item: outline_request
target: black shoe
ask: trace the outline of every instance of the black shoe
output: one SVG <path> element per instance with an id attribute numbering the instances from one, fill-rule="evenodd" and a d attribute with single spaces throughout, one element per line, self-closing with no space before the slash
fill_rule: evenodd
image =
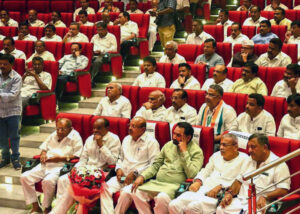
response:
<path id="1" fill-rule="evenodd" d="M 2 168 L 8 165 L 10 162 L 9 160 L 3 160 L 5 159 L 1 160 L 0 164 L 0 168 Z"/>
<path id="2" fill-rule="evenodd" d="M 14 160 L 12 163 L 14 168 L 16 169 L 14 170 L 20 170 L 21 169 L 21 165 L 18 160 Z"/>

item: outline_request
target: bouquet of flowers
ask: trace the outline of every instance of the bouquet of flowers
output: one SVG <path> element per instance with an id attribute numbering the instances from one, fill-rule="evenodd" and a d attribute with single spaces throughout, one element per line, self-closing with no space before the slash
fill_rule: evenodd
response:
<path id="1" fill-rule="evenodd" d="M 78 167 L 74 167 L 71 171 L 69 177 L 71 184 L 70 192 L 74 199 L 79 202 L 79 207 L 77 213 L 88 214 L 88 210 L 95 205 L 95 201 L 100 197 L 100 193 L 105 186 L 106 185 L 105 180 L 105 176 L 104 172 L 100 169 L 94 166 L 80 166 Z"/>

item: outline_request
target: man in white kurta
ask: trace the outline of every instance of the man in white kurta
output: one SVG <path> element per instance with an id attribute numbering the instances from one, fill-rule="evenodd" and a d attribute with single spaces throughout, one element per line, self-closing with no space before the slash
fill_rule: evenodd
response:
<path id="1" fill-rule="evenodd" d="M 179 122 L 187 122 L 191 124 L 192 125 L 196 125 L 197 117 L 197 111 L 187 103 L 188 97 L 188 96 L 187 92 L 183 89 L 175 89 L 172 94 L 171 98 L 172 102 L 172 106 L 167 109 L 165 113 L 165 116 L 164 121 L 169 122 L 169 124 L 173 125 Z"/>
<path id="2" fill-rule="evenodd" d="M 298 52 L 298 62 L 300 58 L 300 21 L 296 20 L 291 23 L 291 26 L 290 33 L 288 32 L 286 33 L 285 38 L 285 42 L 287 42 L 287 44 L 297 44 Z"/>
<path id="3" fill-rule="evenodd" d="M 62 38 L 60 36 L 56 34 L 56 28 L 53 24 L 49 24 L 44 28 L 45 36 L 40 39 L 42 41 L 48 41 L 61 42 L 62 40 Z"/>
<path id="4" fill-rule="evenodd" d="M 45 61 L 55 61 L 54 55 L 50 52 L 46 50 L 45 43 L 44 41 L 38 40 L 35 43 L 35 53 L 34 53 L 26 60 L 26 64 L 27 63 L 31 62 L 34 57 L 40 57 Z"/>
<path id="5" fill-rule="evenodd" d="M 300 95 L 299 93 L 297 94 L 291 95 L 287 98 L 288 108 L 288 114 L 287 114 L 282 118 L 277 134 L 278 137 L 290 138 L 293 139 L 300 140 Z"/>
<path id="6" fill-rule="evenodd" d="M 199 214 L 206 213 L 213 213 L 216 209 L 217 200 L 216 195 L 224 188 L 231 186 L 236 177 L 245 171 L 248 159 L 248 156 L 244 153 L 238 151 L 238 140 L 233 134 L 227 134 L 222 137 L 220 145 L 220 151 L 213 154 L 210 158 L 208 163 L 205 168 L 201 169 L 200 171 L 194 179 L 193 184 L 189 187 L 189 191 L 184 193 L 177 198 L 170 202 L 169 206 L 169 210 L 170 214 L 175 214 L 188 213 L 190 214 L 195 213 Z"/>
<path id="7" fill-rule="evenodd" d="M 159 90 L 155 90 L 150 93 L 148 97 L 148 101 L 144 103 L 142 107 L 137 111 L 135 116 L 140 116 L 146 119 L 146 120 L 163 121 L 166 113 L 166 109 L 163 104 L 164 104 L 165 100 L 165 95 Z"/>
<path id="8" fill-rule="evenodd" d="M 51 15 L 51 20 L 47 25 L 51 24 L 55 26 L 56 27 L 66 27 L 65 22 L 64 24 L 61 20 L 61 13 L 58 11 L 53 11 Z"/>
<path id="9" fill-rule="evenodd" d="M 279 7 L 285 9 L 283 10 L 288 10 L 289 8 L 285 5 L 281 3 L 280 4 L 280 0 L 271 0 L 271 4 L 267 5 L 264 9 L 264 11 L 275 11 L 275 9 Z"/>
<path id="10" fill-rule="evenodd" d="M 113 213 L 124 214 L 132 203 L 131 192 L 132 183 L 138 175 L 150 166 L 156 157 L 159 153 L 159 145 L 157 141 L 153 136 L 153 135 L 146 132 L 146 120 L 141 117 L 136 117 L 131 120 L 129 128 L 129 135 L 124 138 L 122 145 L 121 154 L 117 162 L 116 169 L 116 176 L 111 178 L 107 183 L 108 188 L 106 188 L 100 193 L 101 213 L 104 214 L 111 214 Z M 119 191 L 121 191 L 119 200 L 114 210 L 112 195 Z"/>
<path id="11" fill-rule="evenodd" d="M 264 101 L 264 97 L 260 94 L 251 94 L 248 96 L 248 100 L 246 106 L 246 111 L 240 114 L 237 118 L 233 123 L 230 129 L 230 130 L 249 133 L 252 134 L 257 133 L 261 133 L 265 134 L 269 136 L 275 136 L 276 127 L 275 122 L 273 117 L 270 113 L 263 109 L 265 100 Z"/>
<path id="12" fill-rule="evenodd" d="M 32 204 L 33 206 L 31 212 L 36 212 L 41 211 L 38 205 L 37 201 L 37 197 L 34 184 L 42 180 L 42 185 L 44 196 L 42 205 L 45 210 L 45 213 L 48 213 L 51 209 L 51 202 L 54 195 L 57 181 L 59 177 L 59 173 L 65 162 L 67 162 L 76 157 L 79 157 L 81 153 L 83 144 L 80 135 L 76 130 L 72 128 L 72 122 L 68 119 L 62 118 L 57 121 L 56 126 L 56 131 L 51 134 L 40 147 L 42 151 L 40 157 L 41 163 L 32 169 L 22 174 L 20 180 L 23 188 L 25 200 L 26 204 Z"/>
<path id="13" fill-rule="evenodd" d="M 0 51 L 0 53 L 5 54 L 9 54 L 13 56 L 17 59 L 19 58 L 22 59 L 26 60 L 26 56 L 24 52 L 20 50 L 17 50 L 15 47 L 15 40 L 14 42 L 13 38 L 9 37 L 5 37 L 3 41 L 3 50 Z"/>
<path id="14" fill-rule="evenodd" d="M 166 87 L 166 83 L 164 77 L 159 73 L 155 70 L 157 69 L 155 57 L 148 56 L 143 59 L 143 61 L 144 73 L 138 75 L 133 84 L 133 86 L 146 87 L 155 87 L 164 88 Z"/>
<path id="15" fill-rule="evenodd" d="M 114 83 L 109 83 L 107 87 L 107 96 L 101 99 L 93 115 L 110 116 L 117 117 L 130 118 L 131 116 L 131 109 L 132 109 L 130 101 L 125 97 L 121 95 L 122 93 L 122 87 L 120 84 Z"/>
<path id="16" fill-rule="evenodd" d="M 31 27 L 44 27 L 45 25 L 46 24 L 42 21 L 38 19 L 37 18 L 37 11 L 32 9 L 33 10 L 29 10 L 28 15 L 28 22 Z"/>
<path id="17" fill-rule="evenodd" d="M 229 130 L 233 123 L 236 118 L 236 112 L 231 106 L 226 104 L 222 99 L 223 95 L 223 90 L 221 86 L 217 85 L 211 85 L 206 93 L 205 99 L 205 103 L 201 107 L 198 114 L 197 121 L 197 125 L 214 128 L 215 141 L 220 141 L 221 137 L 221 134 L 225 131 Z"/>
<path id="18" fill-rule="evenodd" d="M 168 63 L 177 64 L 184 63 L 186 62 L 185 58 L 177 53 L 178 47 L 177 43 L 173 41 L 168 41 L 165 46 L 164 55 L 160 58 L 159 62 L 162 63 Z"/>
<path id="19" fill-rule="evenodd" d="M 1 14 L 0 26 L 7 26 L 14 27 L 18 27 L 18 22 L 10 18 L 9 15 L 8 11 L 4 10 L 1 10 L 0 14 Z"/>
<path id="20" fill-rule="evenodd" d="M 224 39 L 224 43 L 232 43 L 232 50 L 235 44 L 242 44 L 250 39 L 245 35 L 241 33 L 241 31 L 242 29 L 240 24 L 235 22 L 231 25 L 231 35 L 227 37 Z"/>
<path id="21" fill-rule="evenodd" d="M 95 14 L 95 10 L 91 7 L 89 7 L 89 1 L 87 0 L 80 0 L 79 3 L 80 1 L 80 6 L 82 7 L 77 8 L 74 13 L 73 16 L 73 20 L 76 21 L 76 17 L 79 13 L 82 10 L 87 12 L 87 14 Z"/>
<path id="22" fill-rule="evenodd" d="M 193 33 L 187 36 L 186 44 L 191 44 L 202 45 L 206 39 L 213 38 L 211 35 L 203 31 L 203 26 L 201 21 L 199 20 L 194 20 L 192 24 L 192 29 Z"/>
<path id="23" fill-rule="evenodd" d="M 85 42 L 88 43 L 89 41 L 88 37 L 82 33 L 78 31 L 80 30 L 80 24 L 76 22 L 72 22 L 69 27 L 69 32 L 64 36 L 63 41 L 65 43 L 81 42 Z"/>
<path id="24" fill-rule="evenodd" d="M 12 38 L 15 40 L 32 41 L 37 41 L 37 37 L 34 36 L 30 34 L 29 29 L 29 24 L 25 22 L 21 22 L 23 23 L 20 23 L 18 30 L 18 35 Z"/>
<path id="25" fill-rule="evenodd" d="M 130 14 L 143 14 L 143 10 L 142 12 L 139 8 L 138 10 L 138 4 L 137 0 L 130 0 L 129 3 L 129 10 L 126 11 Z"/>
<path id="26" fill-rule="evenodd" d="M 87 138 L 79 161 L 74 167 L 87 166 L 95 166 L 98 168 L 103 168 L 109 165 L 116 164 L 116 162 L 121 150 L 121 143 L 118 136 L 109 131 L 109 121 L 104 118 L 99 118 L 94 122 L 93 127 L 93 135 Z M 56 200 L 56 204 L 54 208 L 51 213 L 56 214 L 65 214 L 73 203 L 73 199 L 68 190 L 70 186 L 69 174 L 65 174 L 59 178 L 57 188 Z"/>
<path id="27" fill-rule="evenodd" d="M 229 20 L 229 14 L 228 10 L 223 9 L 219 11 L 219 13 L 218 17 L 216 21 L 216 25 L 223 25 L 224 27 L 224 38 L 228 37 L 227 36 L 227 28 L 231 26 L 233 23 L 233 21 Z"/>
<path id="28" fill-rule="evenodd" d="M 266 18 L 262 17 L 260 14 L 260 8 L 258 6 L 254 6 L 250 9 L 250 14 L 252 16 L 248 18 L 244 21 L 243 26 L 253 26 L 258 27 L 260 26 L 260 22 L 264 20 L 266 20 Z"/>

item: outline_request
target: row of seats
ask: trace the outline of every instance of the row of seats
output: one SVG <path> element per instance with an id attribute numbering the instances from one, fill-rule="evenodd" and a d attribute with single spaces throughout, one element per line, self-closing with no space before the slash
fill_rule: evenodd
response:
<path id="1" fill-rule="evenodd" d="M 271 0 L 253 0 L 250 2 L 254 5 L 258 5 L 262 10 L 266 7 L 265 6 L 270 4 L 271 2 Z M 287 0 L 281 0 L 280 2 L 289 8 L 289 9 L 293 9 L 293 5 L 296 6 L 300 4 L 300 0 L 293 0 L 295 1 Z M 243 4 L 243 0 L 240 0 L 240 5 L 242 5 Z M 294 5 L 293 3 L 294 1 Z"/>

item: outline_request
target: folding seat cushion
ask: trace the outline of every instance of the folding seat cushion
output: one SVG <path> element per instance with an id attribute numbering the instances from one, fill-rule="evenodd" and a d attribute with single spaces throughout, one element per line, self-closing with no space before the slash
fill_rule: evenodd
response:
<path id="1" fill-rule="evenodd" d="M 0 29 L 0 34 L 5 36 L 8 37 L 12 37 L 17 36 L 18 27 L 17 29 L 17 27 L 1 26 Z"/>
<path id="2" fill-rule="evenodd" d="M 206 66 L 204 65 L 195 64 L 191 64 L 191 70 L 192 76 L 193 76 L 200 82 L 201 86 L 202 87 L 204 83 L 206 72 Z M 176 80 L 178 78 L 179 74 L 179 66 L 180 65 L 177 64 L 173 65 L 173 68 L 171 73 L 173 74 L 172 78 L 172 82 Z"/>
<path id="3" fill-rule="evenodd" d="M 38 38 L 36 39 L 39 39 L 44 36 L 44 27 L 31 27 L 30 25 L 29 29 L 29 33 L 34 36 Z"/>
<path id="4" fill-rule="evenodd" d="M 266 85 L 268 89 L 268 94 L 269 96 L 272 92 L 273 88 L 277 82 L 283 79 L 283 75 L 286 69 L 285 67 L 259 67 L 258 75 Z"/>
<path id="5" fill-rule="evenodd" d="M 22 14 L 26 12 L 26 1 L 12 1 L 8 0 L 10 1 L 3 1 L 2 8 L 7 11 L 11 11 L 9 13 L 11 18 L 12 18 L 18 22 L 20 21 L 20 18 L 17 20 L 11 16 L 11 12 L 17 12 L 21 14 L 22 12 Z"/>
<path id="6" fill-rule="evenodd" d="M 278 36 L 283 43 L 285 39 L 285 35 L 287 31 L 287 26 L 279 25 L 272 25 L 271 28 L 271 32 L 272 32 Z M 257 28 L 257 33 L 259 33 L 260 27 Z"/>
<path id="7" fill-rule="evenodd" d="M 245 111 L 245 107 L 247 103 L 248 97 L 248 96 L 249 95 L 245 94 L 236 93 L 227 92 L 223 94 L 223 99 L 225 103 L 233 107 L 238 115 L 243 112 Z"/>
<path id="8" fill-rule="evenodd" d="M 136 112 L 139 109 L 137 109 L 139 97 L 138 98 L 139 93 L 139 89 L 141 89 L 137 86 L 123 85 L 122 86 L 122 95 L 126 97 L 130 101 L 132 106 L 132 110 L 131 115 L 134 116 Z"/>
<path id="9" fill-rule="evenodd" d="M 297 63 L 298 61 L 298 51 L 294 51 L 297 50 L 297 44 L 284 44 L 282 48 L 282 52 L 286 53 L 292 60 L 292 63 Z"/>
<path id="10" fill-rule="evenodd" d="M 33 9 L 39 12 L 40 13 L 46 13 L 50 12 L 50 1 L 44 0 L 40 1 L 36 1 L 35 0 L 31 1 L 27 1 L 27 11 L 31 10 L 32 9 Z"/>
<path id="11" fill-rule="evenodd" d="M 96 14 L 88 14 L 88 21 L 91 22 L 95 23 L 97 21 L 97 17 Z M 76 22 L 80 21 L 79 20 L 79 16 L 77 14 L 76 18 Z"/>
<path id="12" fill-rule="evenodd" d="M 189 44 L 179 44 L 178 47 L 177 53 L 185 58 L 186 62 L 190 64 L 193 64 L 198 55 L 197 56 L 198 51 L 198 47 L 197 45 Z"/>
<path id="13" fill-rule="evenodd" d="M 264 95 L 265 101 L 264 109 L 270 113 L 274 118 L 276 126 L 276 130 L 278 130 L 282 117 L 287 113 L 287 105 L 286 98 L 281 97 L 277 97 L 265 96 Z"/>
<path id="14" fill-rule="evenodd" d="M 297 20 L 296 17 L 296 11 L 298 10 L 288 9 L 290 10 L 285 10 L 285 17 L 290 20 L 293 21 Z"/>
<path id="15" fill-rule="evenodd" d="M 33 54 L 34 50 L 34 42 L 32 41 L 26 41 L 20 40 L 16 40 L 15 43 L 15 48 L 24 52 L 26 56 L 27 59 Z"/>
<path id="16" fill-rule="evenodd" d="M 91 38 L 95 35 L 96 29 L 96 27 L 94 26 L 80 26 L 80 32 L 84 34 L 88 37 L 89 41 L 91 41 Z"/>
<path id="17" fill-rule="evenodd" d="M 23 59 L 18 58 L 16 59 L 15 59 L 13 67 L 14 70 L 18 72 L 22 77 L 25 72 L 25 60 Z"/>
<path id="18" fill-rule="evenodd" d="M 111 12 L 109 13 L 110 17 L 110 20 L 113 22 L 118 18 L 119 14 L 120 13 L 115 12 Z M 97 12 L 96 15 L 96 21 L 101 21 L 102 19 L 102 13 Z"/>
<path id="19" fill-rule="evenodd" d="M 62 118 L 66 118 L 71 120 L 72 122 L 72 127 L 82 135 L 84 129 L 83 126 L 83 120 L 84 114 L 67 113 L 59 113 L 56 118 L 56 121 L 58 121 L 58 119 Z"/>
<path id="20" fill-rule="evenodd" d="M 266 19 L 270 20 L 274 18 L 274 11 L 261 11 L 261 16 L 266 18 Z"/>
<path id="21" fill-rule="evenodd" d="M 293 1 L 287 0 L 281 0 L 280 3 L 284 4 L 286 6 L 290 9 L 293 9 Z M 271 4 L 271 2 L 272 1 L 268 0 L 266 2 L 267 5 Z"/>
<path id="22" fill-rule="evenodd" d="M 251 4 L 252 3 L 254 5 L 258 5 L 261 9 L 262 11 L 264 9 L 265 5 L 265 0 L 252 0 Z M 244 4 L 243 3 L 243 0 L 240 0 L 240 5 Z"/>
<path id="23" fill-rule="evenodd" d="M 68 31 L 68 28 L 64 27 L 56 27 L 56 34 L 62 38 L 62 40 Z"/>
<path id="24" fill-rule="evenodd" d="M 63 52 L 64 47 L 64 43 L 62 42 L 54 42 L 46 41 L 45 44 L 47 50 L 52 53 L 57 61 L 63 57 L 64 51 Z"/>
<path id="25" fill-rule="evenodd" d="M 203 28 L 204 31 L 209 34 L 218 42 L 223 42 L 224 40 L 224 34 L 223 34 L 219 32 L 224 32 L 224 28 L 223 25 L 204 25 Z"/>
<path id="26" fill-rule="evenodd" d="M 242 26 L 242 34 L 246 35 L 250 40 L 255 34 L 256 36 L 256 26 Z M 231 29 L 229 26 L 227 29 L 227 35 L 231 35 Z M 231 12 L 235 12 L 237 11 L 233 11 Z"/>
<path id="27" fill-rule="evenodd" d="M 139 93 L 138 97 L 139 97 L 137 106 L 137 110 L 146 102 L 148 101 L 148 97 L 151 92 L 156 90 L 160 90 L 161 91 L 165 94 L 165 88 L 161 88 L 149 87 L 143 87 L 139 89 Z"/>
<path id="28" fill-rule="evenodd" d="M 165 79 L 166 83 L 166 87 L 169 88 L 172 83 L 172 78 L 173 70 L 174 66 L 170 63 L 157 63 L 156 68 L 157 66 L 157 72 L 161 74 Z M 144 68 L 142 64 L 141 66 L 141 73 L 145 72 L 144 71 Z"/>
<path id="29" fill-rule="evenodd" d="M 248 16 L 248 11 L 229 11 L 229 20 L 234 21 L 232 22 L 236 22 L 242 24 L 243 24 L 245 20 Z M 229 35 L 228 33 L 227 35 Z"/>
<path id="30" fill-rule="evenodd" d="M 71 12 L 72 13 L 74 9 L 73 1 L 69 0 L 58 0 L 56 1 L 51 1 L 51 11 L 69 12 Z"/>
<path id="31" fill-rule="evenodd" d="M 227 78 L 233 81 L 233 82 L 242 77 L 242 68 L 234 67 L 227 67 L 228 71 L 227 74 Z M 214 67 L 211 67 L 209 71 L 209 78 L 212 78 L 213 76 Z"/>
<path id="32" fill-rule="evenodd" d="M 73 23 L 73 13 L 71 12 L 61 12 L 61 18 L 62 22 L 64 22 L 67 27 L 69 26 L 72 21 Z M 52 3 L 54 3 L 53 1 Z M 55 2 L 56 4 L 56 1 Z"/>

